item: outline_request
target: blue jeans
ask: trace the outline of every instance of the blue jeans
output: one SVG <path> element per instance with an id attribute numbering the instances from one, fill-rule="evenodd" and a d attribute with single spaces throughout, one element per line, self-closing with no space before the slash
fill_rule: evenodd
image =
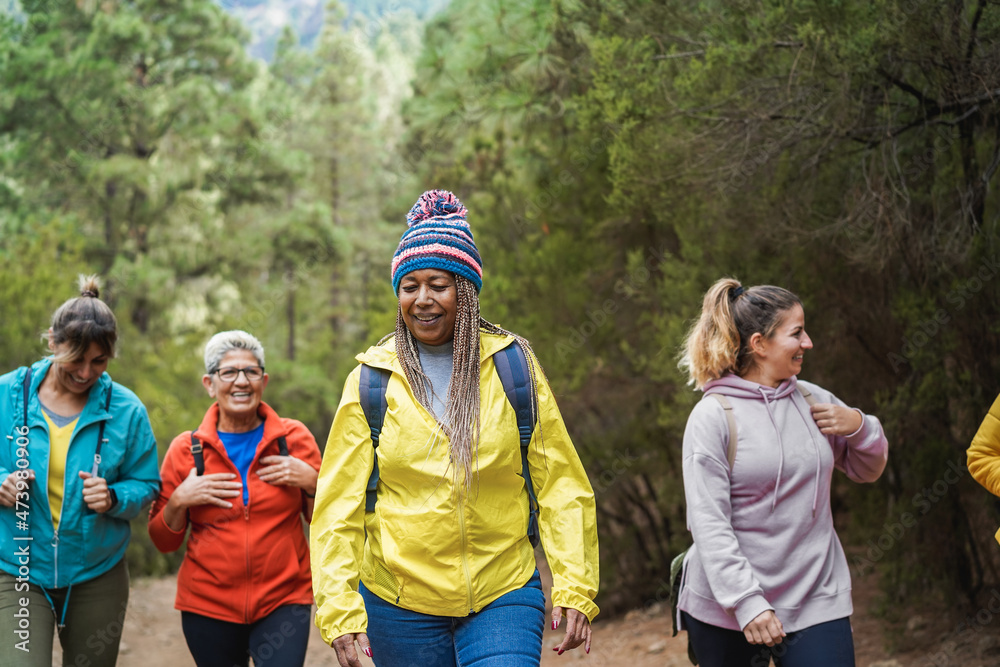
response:
<path id="1" fill-rule="evenodd" d="M 537 570 L 527 584 L 498 598 L 478 612 L 464 617 L 433 616 L 406 610 L 383 600 L 366 589 L 362 583 L 358 588 L 364 600 L 368 618 L 367 633 L 377 667 L 536 667 L 540 664 L 545 614 L 545 598 L 541 588 L 540 577 Z"/>
<path id="2" fill-rule="evenodd" d="M 811 626 L 795 632 L 788 633 L 781 643 L 771 647 L 749 644 L 742 632 L 722 628 L 699 621 L 682 611 L 685 627 L 701 667 L 768 667 L 772 656 L 777 667 L 855 667 L 853 636 L 848 617 Z"/>
<path id="3" fill-rule="evenodd" d="M 244 624 L 225 621 L 182 610 L 182 630 L 195 663 L 200 667 L 247 667 L 252 656 L 255 667 L 301 667 L 304 663 L 311 623 L 311 609 L 309 605 L 292 604 L 279 607 L 263 618 L 253 623 Z"/>

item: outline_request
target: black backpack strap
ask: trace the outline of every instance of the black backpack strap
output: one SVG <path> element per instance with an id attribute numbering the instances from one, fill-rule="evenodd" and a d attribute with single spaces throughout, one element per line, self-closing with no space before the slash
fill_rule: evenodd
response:
<path id="1" fill-rule="evenodd" d="M 528 463 L 528 453 L 533 431 L 537 405 L 531 390 L 530 373 L 526 356 L 518 343 L 514 341 L 508 347 L 493 355 L 494 364 L 508 400 L 516 413 L 520 444 L 522 465 L 522 474 L 529 499 L 529 520 L 527 532 L 532 547 L 538 546 L 540 539 L 538 523 L 538 503 L 534 491 Z"/>
<path id="2" fill-rule="evenodd" d="M 194 459 L 197 475 L 201 477 L 204 473 L 205 468 L 203 450 L 203 446 L 200 440 L 194 436 L 194 430 L 191 433 L 191 452 Z M 285 436 L 279 436 L 278 440 L 279 452 L 281 456 L 288 456 L 289 452 Z"/>
<path id="3" fill-rule="evenodd" d="M 372 367 L 362 363 L 359 386 L 359 400 L 370 429 L 373 449 L 377 450 L 379 443 L 379 439 L 387 408 L 386 392 L 391 372 L 386 370 Z M 372 471 L 366 487 L 366 500 L 365 504 L 366 512 L 374 512 L 377 496 L 377 486 L 379 478 L 379 470 L 377 452 L 375 452 Z"/>
<path id="4" fill-rule="evenodd" d="M 101 451 L 103 444 L 108 441 L 104 436 L 107 419 L 100 421 L 97 444 L 95 451 L 94 460 L 91 473 L 93 477 L 97 477 L 99 466 L 101 462 Z M 110 412 L 110 406 L 113 390 L 113 384 L 109 385 L 104 408 L 105 412 Z"/>
<path id="5" fill-rule="evenodd" d="M 28 406 L 30 395 L 30 389 L 32 374 L 32 367 L 27 367 L 25 376 L 23 382 L 23 425 L 28 428 Z"/>
<path id="6" fill-rule="evenodd" d="M 203 451 L 203 446 L 200 440 L 196 438 L 193 431 L 191 431 L 191 452 L 194 460 L 197 476 L 202 476 L 204 473 L 205 467 Z"/>
<path id="7" fill-rule="evenodd" d="M 23 424 L 24 430 L 22 434 L 16 427 L 14 432 L 19 436 L 16 441 L 17 448 L 28 452 L 30 445 L 28 438 L 29 429 L 28 418 L 28 406 L 30 395 L 30 389 L 32 374 L 32 368 L 28 365 L 23 382 Z M 26 510 L 24 513 L 24 519 L 17 522 L 18 531 L 24 534 L 14 538 L 15 540 L 30 539 L 30 515 Z M 19 460 L 24 459 L 26 464 L 24 468 L 17 466 L 17 468 L 21 473 L 26 475 L 28 462 L 27 458 L 29 454 L 25 453 L 23 457 L 19 456 Z M 7 434 L 7 438 L 13 440 L 13 436 Z"/>

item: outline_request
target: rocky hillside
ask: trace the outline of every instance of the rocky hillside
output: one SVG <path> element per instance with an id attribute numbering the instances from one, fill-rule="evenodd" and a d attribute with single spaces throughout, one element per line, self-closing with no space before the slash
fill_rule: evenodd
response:
<path id="1" fill-rule="evenodd" d="M 252 34 L 252 40 L 249 48 L 252 55 L 265 60 L 270 60 L 280 35 L 286 26 L 291 27 L 299 37 L 300 43 L 308 47 L 312 46 L 321 31 L 326 0 L 219 0 L 219 5 L 242 20 Z M 446 5 L 448 0 L 341 0 L 350 21 L 377 22 L 381 17 L 402 12 L 410 12 L 418 19 L 425 19 Z M 374 37 L 377 32 L 377 27 L 368 32 Z"/>

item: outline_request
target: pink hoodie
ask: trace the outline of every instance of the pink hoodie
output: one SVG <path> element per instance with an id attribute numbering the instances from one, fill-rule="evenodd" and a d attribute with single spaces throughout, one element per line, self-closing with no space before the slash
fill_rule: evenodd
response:
<path id="1" fill-rule="evenodd" d="M 686 556 L 678 608 L 705 623 L 739 631 L 763 611 L 774 610 L 786 632 L 794 632 L 820 623 L 850 616 L 853 611 L 849 565 L 834 529 L 829 499 L 834 466 L 856 482 L 873 482 L 881 475 L 887 460 L 887 441 L 878 418 L 864 414 L 861 428 L 849 437 L 823 435 L 812 418 L 809 405 L 797 389 L 797 379 L 793 376 L 775 389 L 729 375 L 705 385 L 705 396 L 693 410 L 688 420 L 683 443 L 683 470 L 688 522 L 695 543 Z M 729 430 L 722 406 L 709 393 L 721 393 L 729 398 L 737 426 L 738 446 L 732 471 L 727 460 Z M 847 406 L 829 391 L 802 381 L 819 402 Z"/>

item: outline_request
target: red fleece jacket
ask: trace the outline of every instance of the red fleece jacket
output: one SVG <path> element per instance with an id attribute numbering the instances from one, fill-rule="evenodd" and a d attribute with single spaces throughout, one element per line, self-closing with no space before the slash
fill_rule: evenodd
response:
<path id="1" fill-rule="evenodd" d="M 309 550 L 300 515 L 310 520 L 306 497 L 300 488 L 268 484 L 257 476 L 261 458 L 279 454 L 278 437 L 285 436 L 289 455 L 303 460 L 318 471 L 322 458 L 314 438 L 301 422 L 279 417 L 274 410 L 262 401 L 258 414 L 264 421 L 264 433 L 247 476 L 249 502 L 245 506 L 241 496 L 232 499 L 233 507 L 228 509 L 211 505 L 203 505 L 189 509 L 187 520 L 190 531 L 186 553 L 178 575 L 175 608 L 230 622 L 253 623 L 283 605 L 312 603 Z M 195 466 L 191 448 L 191 432 L 186 432 L 174 438 L 165 457 L 161 471 L 162 490 L 151 506 L 148 530 L 153 542 L 161 552 L 173 552 L 182 545 L 187 529 L 175 532 L 164 521 L 163 510 L 176 487 L 184 481 Z M 217 432 L 219 404 L 212 404 L 194 435 L 203 443 L 205 474 L 225 472 L 239 474 Z"/>

